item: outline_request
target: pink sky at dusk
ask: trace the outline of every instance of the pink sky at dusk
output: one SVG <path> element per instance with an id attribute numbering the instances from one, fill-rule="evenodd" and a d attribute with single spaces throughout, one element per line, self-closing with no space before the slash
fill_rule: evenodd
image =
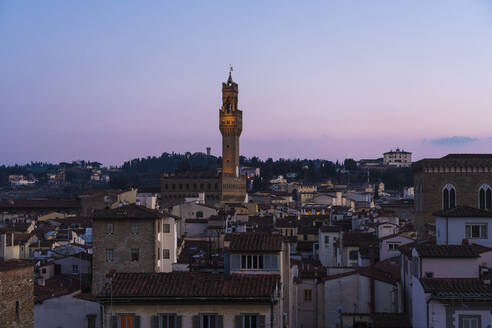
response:
<path id="1" fill-rule="evenodd" d="M 347 158 L 375 158 L 396 146 L 414 153 L 414 159 L 437 157 L 453 152 L 492 152 L 491 129 L 492 113 L 492 7 L 488 1 L 415 1 L 404 3 L 377 1 L 355 3 L 295 2 L 266 2 L 169 3 L 149 1 L 144 4 L 113 1 L 98 3 L 55 1 L 49 3 L 8 1 L 0 3 L 0 63 L 0 108 L 3 118 L 0 122 L 0 164 L 24 163 L 30 161 L 69 161 L 78 159 L 97 160 L 107 164 L 118 164 L 133 158 L 170 152 L 203 151 L 211 145 L 213 154 L 220 155 L 220 135 L 218 128 L 221 82 L 227 79 L 227 65 L 234 64 L 233 78 L 240 85 L 239 106 L 244 112 L 244 128 L 241 140 L 241 154 L 247 156 L 297 158 L 322 158 L 335 161 Z"/>

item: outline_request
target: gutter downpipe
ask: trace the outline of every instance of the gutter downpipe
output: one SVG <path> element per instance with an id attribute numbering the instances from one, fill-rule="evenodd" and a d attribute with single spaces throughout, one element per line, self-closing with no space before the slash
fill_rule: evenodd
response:
<path id="1" fill-rule="evenodd" d="M 273 313 L 274 301 L 274 297 L 275 296 L 271 295 L 271 299 L 270 314 L 270 327 L 273 327 L 274 316 Z"/>
<path id="2" fill-rule="evenodd" d="M 429 305 L 430 301 L 434 300 L 434 299 L 431 295 L 428 300 L 427 298 L 426 305 L 426 314 L 427 328 L 429 328 Z"/>

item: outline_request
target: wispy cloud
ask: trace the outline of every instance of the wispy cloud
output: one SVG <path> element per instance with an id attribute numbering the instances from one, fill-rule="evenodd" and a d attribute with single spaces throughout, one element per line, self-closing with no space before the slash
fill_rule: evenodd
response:
<path id="1" fill-rule="evenodd" d="M 478 138 L 475 138 L 467 136 L 451 136 L 453 137 L 448 137 L 432 139 L 425 139 L 424 138 L 423 143 L 428 143 L 438 145 L 457 145 L 466 144 L 474 142 L 478 140 Z"/>

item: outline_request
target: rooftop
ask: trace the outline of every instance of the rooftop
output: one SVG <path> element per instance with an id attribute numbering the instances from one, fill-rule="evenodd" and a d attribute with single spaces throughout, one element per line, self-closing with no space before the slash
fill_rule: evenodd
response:
<path id="1" fill-rule="evenodd" d="M 113 278 L 112 289 L 112 295 L 113 299 L 118 298 L 137 297 L 182 298 L 201 298 L 205 297 L 218 298 L 246 298 L 257 297 L 270 299 L 270 297 L 276 288 L 279 281 L 279 276 L 273 275 L 229 275 L 213 273 L 197 272 L 172 272 L 170 273 L 116 273 Z M 99 296 L 103 298 L 110 296 L 110 290 L 105 288 Z"/>
<path id="2" fill-rule="evenodd" d="M 96 212 L 94 219 L 121 219 L 125 218 L 138 219 L 151 219 L 160 218 L 166 215 L 155 210 L 133 204 L 123 206 L 112 209 L 104 209 Z"/>
<path id="3" fill-rule="evenodd" d="M 486 284 L 481 280 L 477 278 L 476 279 L 470 278 L 434 278 L 430 279 L 426 278 L 422 278 L 420 281 L 426 293 L 430 293 L 437 297 L 444 298 L 492 298 L 492 284 Z"/>
<path id="4" fill-rule="evenodd" d="M 446 217 L 450 218 L 454 217 L 458 218 L 467 217 L 481 217 L 492 218 L 492 211 L 485 210 L 472 207 L 468 206 L 457 206 L 457 207 L 445 210 L 443 210 L 433 213 L 434 216 L 441 217 Z"/>
<path id="5" fill-rule="evenodd" d="M 1 261 L 0 262 L 0 272 L 4 272 L 12 270 L 16 270 L 28 267 L 32 267 L 33 265 L 31 262 L 22 260 L 12 259 L 13 260 Z"/>
<path id="6" fill-rule="evenodd" d="M 480 253 L 491 249 L 484 246 L 474 245 L 444 245 L 424 244 L 420 244 L 415 247 L 418 253 L 421 258 L 473 258 L 480 257 Z"/>
<path id="7" fill-rule="evenodd" d="M 230 250 L 233 251 L 281 251 L 283 238 L 281 235 L 276 235 L 260 233 L 236 233 L 229 236 L 231 242 L 230 245 Z"/>

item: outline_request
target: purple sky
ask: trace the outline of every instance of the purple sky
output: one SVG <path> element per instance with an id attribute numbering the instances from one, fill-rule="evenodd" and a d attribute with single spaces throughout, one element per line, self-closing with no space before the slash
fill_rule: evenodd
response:
<path id="1" fill-rule="evenodd" d="M 0 1 L 0 164 L 24 163 L 32 160 L 56 162 L 80 159 L 97 160 L 107 164 L 121 164 L 124 160 L 167 152 L 203 151 L 210 145 L 214 155 L 220 154 L 220 135 L 218 128 L 221 82 L 226 79 L 228 64 L 235 66 L 233 77 L 240 87 L 239 105 L 244 112 L 244 128 L 241 140 L 241 154 L 248 156 L 298 158 L 374 158 L 397 146 L 413 152 L 415 159 L 440 156 L 452 152 L 492 152 L 492 6 L 490 1 L 387 1 L 341 2 L 258 1 L 176 2 L 156 1 L 136 2 L 110 1 L 12 1 Z"/>

